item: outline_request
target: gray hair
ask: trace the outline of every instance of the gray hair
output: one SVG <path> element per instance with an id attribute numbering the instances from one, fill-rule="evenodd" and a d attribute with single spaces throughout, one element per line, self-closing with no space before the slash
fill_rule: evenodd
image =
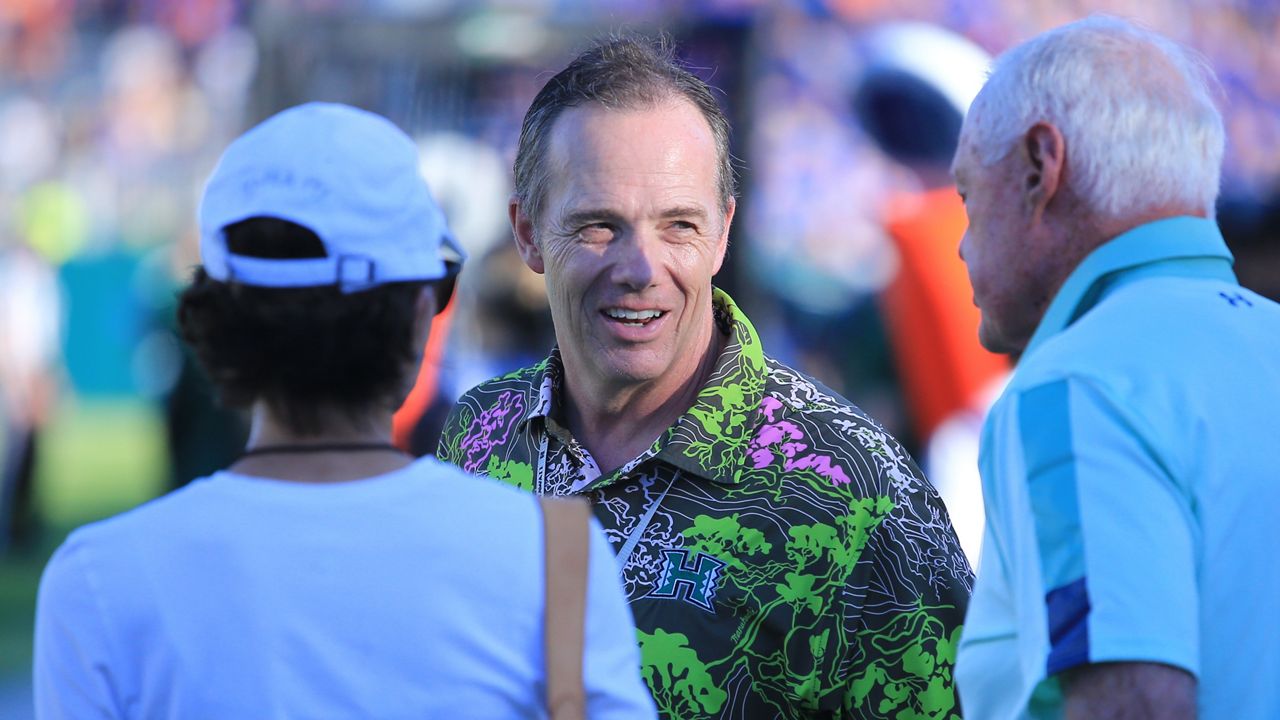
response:
<path id="1" fill-rule="evenodd" d="M 965 132 L 971 132 L 981 161 L 988 166 L 1005 156 L 1019 137 L 1038 121 L 1050 122 L 1062 132 L 1071 154 L 1074 187 L 1092 210 L 1112 219 L 1173 203 L 1200 209 L 1212 218 L 1219 187 L 1225 135 L 1222 118 L 1213 101 L 1211 88 L 1218 88 L 1215 77 L 1201 56 L 1155 33 L 1118 18 L 1098 15 L 1045 32 L 998 57 L 990 78 L 973 103 L 965 122 Z"/>
<path id="2" fill-rule="evenodd" d="M 548 180 L 547 154 L 550 134 L 556 119 L 566 109 L 593 102 L 614 109 L 645 109 L 671 98 L 685 98 L 699 110 L 708 124 L 716 144 L 717 160 L 717 186 L 722 212 L 727 212 L 730 199 L 736 194 L 736 182 L 729 145 L 730 125 L 707 84 L 690 72 L 675 59 L 673 44 L 666 35 L 651 40 L 633 36 L 613 36 L 582 52 L 563 70 L 550 79 L 538 93 L 524 117 L 514 168 L 515 193 L 525 213 L 536 225 L 543 210 Z"/>

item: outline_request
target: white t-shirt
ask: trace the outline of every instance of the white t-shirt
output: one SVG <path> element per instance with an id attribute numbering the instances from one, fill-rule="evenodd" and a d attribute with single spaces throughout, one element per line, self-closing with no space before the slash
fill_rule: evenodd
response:
<path id="1" fill-rule="evenodd" d="M 221 472 L 120 516 L 84 527 L 73 534 L 49 562 L 41 583 L 36 620 L 34 683 L 38 718 L 543 718 L 544 556 L 541 517 L 532 496 L 425 458 L 400 471 L 362 480 L 323 485 L 269 480 Z M 656 713 L 640 675 L 633 621 L 620 590 L 607 540 L 592 521 L 584 671 L 589 715 L 593 718 L 649 718 Z"/>

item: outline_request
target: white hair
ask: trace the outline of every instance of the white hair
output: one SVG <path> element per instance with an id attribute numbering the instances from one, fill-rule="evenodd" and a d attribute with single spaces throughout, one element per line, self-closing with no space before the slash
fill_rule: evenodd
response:
<path id="1" fill-rule="evenodd" d="M 1157 34 L 1115 17 L 1096 15 L 1039 35 L 999 56 L 988 81 L 972 104 L 964 125 L 983 164 L 989 165 L 1003 158 L 1034 124 L 1045 121 L 1057 127 L 1066 141 L 1072 186 L 1094 212 L 1113 219 L 1171 204 L 1200 209 L 1213 218 L 1224 148 L 1224 126 L 1210 94 L 1217 81 L 1202 57 Z"/>

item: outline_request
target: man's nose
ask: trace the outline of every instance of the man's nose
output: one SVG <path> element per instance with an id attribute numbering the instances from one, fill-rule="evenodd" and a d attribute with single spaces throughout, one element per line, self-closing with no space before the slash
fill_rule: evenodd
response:
<path id="1" fill-rule="evenodd" d="M 958 254 L 961 260 L 965 262 L 966 248 L 969 241 L 969 233 L 967 227 L 965 231 L 962 235 L 958 248 Z"/>
<path id="2" fill-rule="evenodd" d="M 642 290 L 653 283 L 661 240 L 651 231 L 638 230 L 629 233 L 613 246 L 614 255 L 612 269 L 612 281 L 631 290 Z"/>

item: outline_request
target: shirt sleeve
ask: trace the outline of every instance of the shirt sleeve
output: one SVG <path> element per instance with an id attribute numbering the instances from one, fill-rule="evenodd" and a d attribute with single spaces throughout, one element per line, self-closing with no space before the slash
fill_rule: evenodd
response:
<path id="1" fill-rule="evenodd" d="M 853 583 L 845 599 L 856 614 L 843 702 L 843 718 L 923 717 L 954 720 L 960 719 L 960 706 L 954 680 L 956 654 L 972 584 L 972 574 L 939 496 L 911 463 L 912 476 L 897 483 L 892 502 L 881 505 L 886 512 L 869 536 L 859 568 L 860 579 Z"/>
<path id="2" fill-rule="evenodd" d="M 1195 580 L 1194 521 L 1188 496 L 1171 475 L 1160 455 L 1158 438 L 1138 412 L 1114 400 L 1103 389 L 1085 380 L 1073 379 L 1050 382 L 1025 391 L 1019 398 L 1017 421 L 1026 471 L 1026 489 L 1036 546 L 1029 575 L 1040 578 L 1048 636 L 1044 672 L 1047 677 L 1082 664 L 1112 661 L 1158 662 L 1198 673 L 1198 592 Z"/>
<path id="3" fill-rule="evenodd" d="M 455 465 L 460 465 L 461 459 L 460 445 L 465 429 L 463 415 L 471 416 L 470 406 L 466 404 L 465 396 L 451 409 L 446 418 L 437 447 L 436 456 L 439 460 Z"/>
<path id="4" fill-rule="evenodd" d="M 33 680 L 36 717 L 42 720 L 122 717 L 116 701 L 107 631 L 97 595 L 83 570 L 80 548 L 73 536 L 51 559 L 43 574 L 38 593 L 35 628 Z"/>
<path id="5" fill-rule="evenodd" d="M 622 591 L 613 554 L 599 523 L 593 517 L 590 522 L 590 547 L 585 625 L 584 678 L 588 718 L 627 720 L 656 717 L 656 709 L 649 691 L 640 674 L 640 655 L 633 618 Z"/>

